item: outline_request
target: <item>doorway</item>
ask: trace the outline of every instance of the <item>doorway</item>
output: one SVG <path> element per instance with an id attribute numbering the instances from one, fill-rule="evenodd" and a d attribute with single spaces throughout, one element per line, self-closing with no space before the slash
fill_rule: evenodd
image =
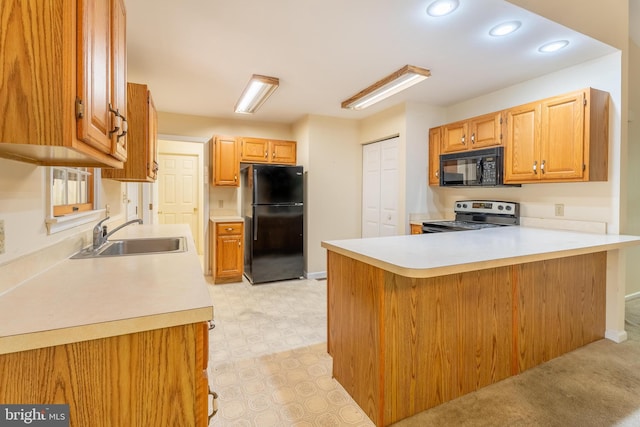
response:
<path id="1" fill-rule="evenodd" d="M 157 185 L 157 197 L 158 203 L 157 216 L 159 224 L 188 224 L 195 242 L 198 254 L 204 256 L 204 232 L 203 167 L 204 145 L 199 143 L 159 140 L 158 162 L 159 166 Z"/>

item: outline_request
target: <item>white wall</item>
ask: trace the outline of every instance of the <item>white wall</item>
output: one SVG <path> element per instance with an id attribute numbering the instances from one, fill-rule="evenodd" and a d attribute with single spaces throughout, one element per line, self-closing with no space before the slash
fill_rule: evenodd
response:
<path id="1" fill-rule="evenodd" d="M 57 233 L 48 236 L 45 221 L 47 214 L 47 186 L 46 167 L 4 159 L 0 159 L 0 219 L 4 220 L 5 232 L 5 253 L 0 255 L 0 265 L 4 264 L 36 251 L 56 244 L 66 239 L 73 238 L 93 228 L 93 223 Z M 110 205 L 110 213 L 112 220 L 116 221 L 123 217 L 124 207 L 121 196 L 125 189 L 124 185 L 118 182 L 104 179 L 100 191 L 102 203 Z"/>
<path id="2" fill-rule="evenodd" d="M 361 206 L 361 148 L 358 142 L 358 125 L 357 121 L 318 116 L 308 116 L 295 123 L 295 138 L 298 142 L 299 163 L 305 167 L 305 211 L 307 227 L 305 233 L 306 272 L 309 277 L 323 277 L 326 272 L 326 252 L 320 245 L 323 240 L 355 238 L 360 236 Z"/>

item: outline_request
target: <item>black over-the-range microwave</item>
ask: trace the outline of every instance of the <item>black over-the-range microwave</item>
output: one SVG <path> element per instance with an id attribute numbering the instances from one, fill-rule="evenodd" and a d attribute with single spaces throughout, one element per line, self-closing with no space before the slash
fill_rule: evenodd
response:
<path id="1" fill-rule="evenodd" d="M 502 146 L 484 149 L 445 154 L 440 156 L 440 186 L 449 187 L 495 187 L 504 185 L 504 148 Z"/>

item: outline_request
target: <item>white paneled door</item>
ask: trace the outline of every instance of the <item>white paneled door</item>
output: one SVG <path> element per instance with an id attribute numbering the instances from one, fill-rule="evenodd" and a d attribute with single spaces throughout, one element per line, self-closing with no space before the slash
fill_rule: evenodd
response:
<path id="1" fill-rule="evenodd" d="M 363 146 L 363 200 L 362 237 L 372 237 L 398 235 L 398 208 L 399 204 L 398 175 L 399 156 L 398 137 L 366 145 Z"/>
<path id="2" fill-rule="evenodd" d="M 159 187 L 159 201 L 158 216 L 160 224 L 172 224 L 185 223 L 190 225 L 192 234 L 198 247 L 198 240 L 200 235 L 198 224 L 199 200 L 197 192 L 197 180 L 199 176 L 198 165 L 198 159 L 197 155 L 181 154 L 166 154 L 160 153 L 158 157 L 160 165 L 158 173 Z"/>

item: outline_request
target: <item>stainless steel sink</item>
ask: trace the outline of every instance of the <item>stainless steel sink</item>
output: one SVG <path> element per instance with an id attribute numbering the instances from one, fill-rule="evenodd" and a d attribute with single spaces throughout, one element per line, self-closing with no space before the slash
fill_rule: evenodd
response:
<path id="1" fill-rule="evenodd" d="M 183 252 L 187 250 L 186 240 L 185 237 L 161 237 L 157 238 L 150 238 L 110 240 L 104 245 L 96 250 L 89 248 L 81 251 L 71 257 L 71 259 L 75 259 L 137 255 L 150 254 Z"/>

